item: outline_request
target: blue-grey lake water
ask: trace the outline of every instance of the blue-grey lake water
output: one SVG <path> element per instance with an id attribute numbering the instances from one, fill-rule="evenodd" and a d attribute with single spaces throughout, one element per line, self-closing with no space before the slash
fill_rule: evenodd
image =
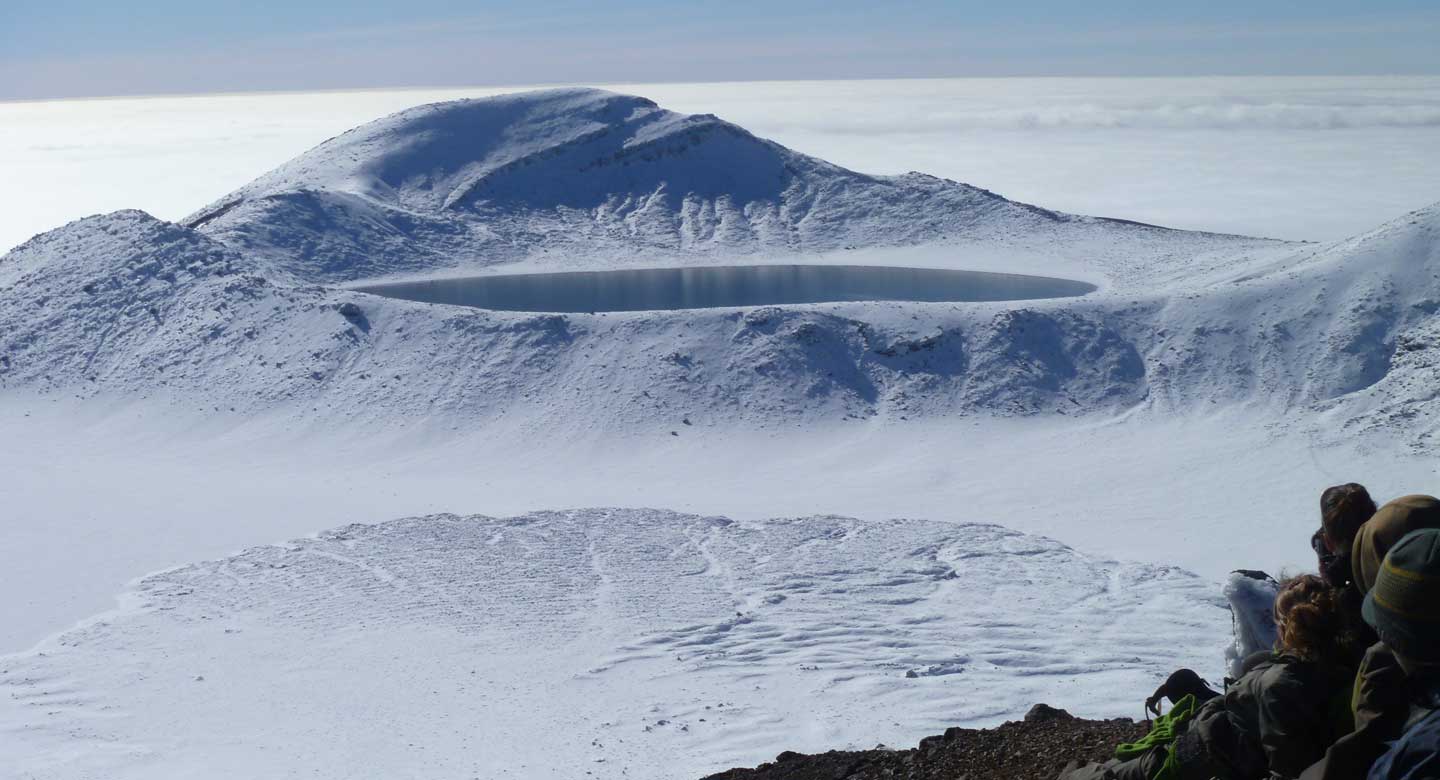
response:
<path id="1" fill-rule="evenodd" d="M 1060 278 L 958 270 L 842 265 L 751 265 L 495 275 L 357 286 L 360 291 L 399 299 L 509 311 L 540 312 L 618 312 L 859 301 L 973 302 L 1056 298 L 1082 295 L 1097 289 L 1088 283 Z"/>

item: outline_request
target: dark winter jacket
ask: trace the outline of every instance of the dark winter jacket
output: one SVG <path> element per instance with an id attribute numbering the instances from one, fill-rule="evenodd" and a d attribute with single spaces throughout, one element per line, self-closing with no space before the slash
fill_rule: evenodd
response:
<path id="1" fill-rule="evenodd" d="M 1388 648 L 1382 643 L 1376 643 L 1367 650 L 1354 682 L 1353 693 L 1354 728 L 1328 749 L 1323 760 L 1310 768 L 1302 776 L 1303 780 L 1350 780 L 1363 777 L 1375 761 L 1400 734 L 1410 713 L 1410 690 L 1404 673 Z"/>
<path id="2" fill-rule="evenodd" d="M 1370 780 L 1435 780 L 1440 777 L 1440 709 L 1426 707 L 1415 710 L 1416 719 L 1406 728 L 1403 735 L 1375 762 L 1368 776 Z"/>
<path id="3" fill-rule="evenodd" d="M 1207 702 L 1197 714 L 1190 728 L 1175 743 L 1175 753 L 1183 777 L 1217 777 L 1223 780 L 1261 780 L 1267 778 L 1298 778 L 1301 772 L 1321 758 L 1338 734 L 1331 712 L 1334 700 L 1348 691 L 1350 677 L 1346 672 L 1281 654 L 1261 660 L 1228 687 L 1224 696 Z"/>
<path id="4" fill-rule="evenodd" d="M 1416 724 L 1375 763 L 1369 774 L 1370 780 L 1434 780 L 1440 777 L 1440 710 L 1432 712 Z"/>

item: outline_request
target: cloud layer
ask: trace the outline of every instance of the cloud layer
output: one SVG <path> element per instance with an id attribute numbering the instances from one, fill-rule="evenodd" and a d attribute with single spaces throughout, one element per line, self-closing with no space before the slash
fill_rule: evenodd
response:
<path id="1" fill-rule="evenodd" d="M 886 174 L 917 170 L 982 186 L 1010 197 L 1068 211 L 1121 217 L 1180 227 L 1314 240 L 1339 239 L 1440 199 L 1440 77 L 1359 78 L 1057 79 L 986 79 L 617 85 L 612 88 L 649 97 L 677 111 L 714 113 L 799 150 L 865 172 Z M 362 122 L 418 103 L 503 92 L 496 88 L 0 103 L 0 166 L 9 181 L 0 191 L 0 251 L 81 215 L 129 207 L 143 208 L 163 218 L 177 219 L 323 140 Z"/>

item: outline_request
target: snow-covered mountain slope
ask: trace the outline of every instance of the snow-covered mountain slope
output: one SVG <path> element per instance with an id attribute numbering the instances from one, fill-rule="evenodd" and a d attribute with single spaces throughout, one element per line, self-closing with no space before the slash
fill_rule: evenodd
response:
<path id="1" fill-rule="evenodd" d="M 1315 274 L 1325 280 L 1313 308 L 1329 315 L 1324 321 L 1316 314 L 1296 329 L 1323 321 L 1324 347 L 1335 360 L 1330 366 L 1314 365 L 1307 376 L 1308 390 L 1364 429 L 1405 431 L 1423 451 L 1428 449 L 1440 423 L 1440 319 L 1440 203 L 1393 221 L 1374 231 L 1305 256 L 1284 274 Z"/>
<path id="2" fill-rule="evenodd" d="M 456 418 L 471 426 L 501 420 L 574 434 L 673 428 L 675 423 L 775 426 L 803 421 L 1048 413 L 1201 412 L 1236 404 L 1290 414 L 1328 410 L 1329 425 L 1398 426 L 1416 444 L 1434 427 L 1430 405 L 1437 354 L 1434 314 L 1440 301 L 1440 206 L 1422 210 L 1357 238 L 1325 246 L 1289 245 L 1052 214 L 961 185 L 862 176 L 781 148 L 713 118 L 676 116 L 640 99 L 582 89 L 420 107 L 348 132 L 257 181 L 184 228 L 129 211 L 85 219 L 33 239 L 0 260 L 0 391 L 170 400 L 191 407 L 243 414 L 279 410 L 325 424 L 340 420 L 384 427 Z M 697 248 L 707 263 L 761 250 L 832 246 L 850 240 L 868 248 L 809 257 L 808 262 L 863 257 L 875 262 L 1047 271 L 1094 280 L 1102 289 L 1080 298 L 971 304 L 858 303 L 610 314 L 529 315 L 391 300 L 302 280 L 344 279 L 504 261 L 599 268 L 654 258 L 650 250 Z M 621 210 L 613 201 L 650 192 L 653 208 L 680 209 L 687 198 L 747 204 L 745 241 L 719 229 L 697 244 L 667 243 L 654 231 L 595 227 Z M 335 218 L 315 221 L 289 209 L 299 198 L 348 203 Z M 359 203 L 379 233 L 355 232 Z M 542 225 L 561 217 L 594 223 L 586 229 Z M 526 220 L 533 230 L 505 233 L 509 217 Z M 753 227 L 773 217 L 787 226 L 772 233 Z M 903 251 L 876 245 L 928 241 Z M 495 241 L 514 252 L 487 255 Z"/>
<path id="3" fill-rule="evenodd" d="M 1170 231 L 1115 221 L 1065 215 L 1015 202 L 978 188 L 915 173 L 898 176 L 866 176 L 785 148 L 710 115 L 683 115 L 663 110 L 647 99 L 590 89 L 568 89 L 419 106 L 356 128 L 321 145 L 189 217 L 184 223 L 264 261 L 271 270 L 316 283 L 480 267 L 522 261 L 572 266 L 644 261 L 703 262 L 706 258 L 830 251 L 853 247 L 909 245 L 953 237 L 1003 238 L 1074 222 L 1074 233 L 1100 227 L 1135 237 Z"/>
<path id="4" fill-rule="evenodd" d="M 1037 699 L 1102 715 L 1133 715 L 1136 694 L 1178 664 L 1218 672 L 1230 616 L 1211 583 L 1176 569 L 1091 559 L 1055 542 L 983 524 L 817 517 L 746 522 L 649 510 L 580 510 L 500 519 L 441 515 L 338 530 L 145 577 L 122 601 L 121 608 L 56 637 L 29 653 L 0 659 L 0 727 L 9 769 L 34 778 L 97 776 L 120 778 L 310 776 L 683 778 L 771 758 L 778 750 L 909 744 L 941 727 L 1017 717 Z"/>
<path id="5" fill-rule="evenodd" d="M 1197 410 L 1240 404 L 1278 411 L 1325 410 L 1372 427 L 1428 419 L 1438 285 L 1440 205 L 1348 241 L 1316 247 L 1186 232 L 1047 212 L 964 185 L 920 177 L 870 177 L 793 152 L 712 117 L 676 115 L 642 99 L 593 90 L 557 90 L 420 107 L 362 126 L 312 150 L 197 215 L 187 229 L 129 211 L 89 218 L 37 237 L 0 260 L 0 390 L 173 399 L 190 406 L 242 412 L 286 408 L 308 416 L 391 424 L 453 412 L 471 423 L 507 417 L 602 431 L 687 420 L 768 425 L 818 418 Z M 783 253 L 858 246 L 809 256 L 805 262 L 868 262 L 1052 273 L 1096 282 L 1101 291 L 1074 299 L 964 304 L 862 303 L 595 315 L 521 315 L 389 300 L 318 283 L 485 265 L 598 268 L 653 262 L 775 261 Z"/>
<path id="6" fill-rule="evenodd" d="M 217 310 L 245 299 L 234 284 L 246 282 L 239 274 L 242 264 L 233 252 L 191 230 L 156 220 L 137 210 L 88 219 L 36 237 L 0 260 L 0 296 L 4 309 L 0 340 L 0 382 L 31 381 L 54 387 L 91 382 L 128 372 L 149 382 L 163 383 L 166 366 L 190 357 L 172 350 L 167 358 L 154 354 L 165 323 L 204 331 L 206 321 L 222 314 Z M 214 289 L 224 305 L 214 308 L 197 300 L 196 292 Z"/>
<path id="7" fill-rule="evenodd" d="M 1001 305 L 931 305 L 921 327 L 906 304 L 662 312 L 615 315 L 533 315 L 411 303 L 341 289 L 280 284 L 243 270 L 251 260 L 195 232 L 130 211 L 84 220 L 30 241 L 0 262 L 0 387 L 67 394 L 174 398 L 187 405 L 248 412 L 291 406 L 310 416 L 391 425 L 437 414 L 457 414 L 472 422 L 532 411 L 549 425 L 621 431 L 637 424 L 670 424 L 690 414 L 699 423 L 747 421 L 763 425 L 802 417 L 955 412 L 976 409 L 1031 411 L 1060 404 L 1114 408 L 1143 398 L 1143 370 L 1134 347 L 1098 318 L 1065 311 L 1007 311 Z M 1027 356 L 1037 347 L 1046 353 L 1038 365 Z"/>
<path id="8" fill-rule="evenodd" d="M 1299 251 L 1276 261 L 1235 266 L 1227 274 L 1162 298 L 1154 320 L 1157 335 L 1147 361 L 1147 372 L 1166 409 L 1217 400 L 1213 388 L 1224 387 L 1235 397 L 1251 399 L 1283 409 L 1337 410 L 1343 420 L 1361 414 L 1373 420 L 1376 408 L 1396 404 L 1412 410 L 1434 397 L 1424 387 L 1434 382 L 1434 360 L 1440 356 L 1440 344 L 1431 335 L 1437 326 L 1436 311 L 1440 309 L 1440 203 L 1349 240 Z M 1407 426 L 1409 435 L 1426 435 L 1422 429 Z"/>
<path id="9" fill-rule="evenodd" d="M 672 425 L 682 417 L 698 424 L 789 424 L 807 418 L 1114 412 L 1140 407 L 1184 412 L 1238 403 L 1285 411 L 1330 410 L 1373 426 L 1406 419 L 1406 436 L 1424 435 L 1436 356 L 1433 316 L 1440 294 L 1440 206 L 1415 213 L 1352 241 L 1234 262 L 1148 292 L 1112 289 L 1078 299 L 972 304 L 863 303 L 609 314 L 531 315 L 406 302 L 339 289 L 274 281 L 250 255 L 190 230 L 132 212 L 89 218 L 36 238 L 0 261 L 0 389 L 170 399 L 189 406 L 248 412 L 286 408 L 311 418 L 357 420 L 381 426 L 454 413 L 469 421 L 528 418 L 538 425 L 599 432 Z"/>

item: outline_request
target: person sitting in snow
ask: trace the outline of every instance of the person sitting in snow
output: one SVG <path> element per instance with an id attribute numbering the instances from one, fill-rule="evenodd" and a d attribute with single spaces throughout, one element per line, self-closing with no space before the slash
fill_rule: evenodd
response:
<path id="1" fill-rule="evenodd" d="M 1393 546 L 1383 560 L 1363 604 L 1364 617 L 1384 641 L 1405 674 L 1409 695 L 1404 734 L 1375 762 L 1368 775 L 1371 780 L 1432 780 L 1440 776 L 1440 529 L 1413 530 Z"/>
<path id="2" fill-rule="evenodd" d="M 1347 780 L 1363 777 L 1390 742 L 1399 736 L 1410 713 L 1410 682 L 1383 635 L 1365 651 L 1353 684 L 1351 706 L 1354 728 L 1327 751 L 1324 759 L 1304 772 L 1303 780 Z M 1409 495 L 1386 503 L 1356 532 L 1351 549 L 1351 586 L 1353 593 L 1366 600 L 1377 582 L 1386 556 L 1399 541 L 1418 529 L 1440 529 L 1440 499 L 1425 495 Z"/>
<path id="3" fill-rule="evenodd" d="M 1061 780 L 1255 780 L 1266 778 L 1294 778 L 1321 757 L 1343 728 L 1352 670 L 1344 667 L 1346 637 L 1350 630 L 1336 590 L 1316 575 L 1304 575 L 1284 582 L 1273 607 L 1279 636 L 1275 650 L 1256 654 L 1247 660 L 1245 673 L 1227 687 L 1226 692 L 1201 703 L 1196 695 L 1184 695 L 1144 741 L 1117 749 L 1117 758 L 1106 763 L 1067 767 L 1060 775 Z"/>

